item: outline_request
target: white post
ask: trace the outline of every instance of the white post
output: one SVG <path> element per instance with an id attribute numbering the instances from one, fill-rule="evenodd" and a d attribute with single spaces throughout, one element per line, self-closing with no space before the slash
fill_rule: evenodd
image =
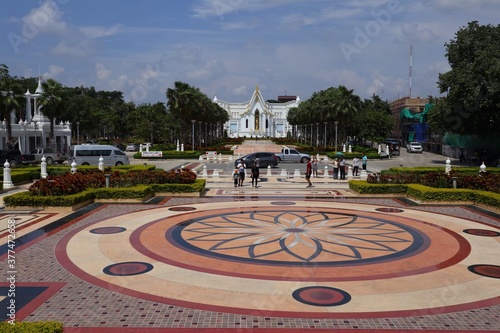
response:
<path id="1" fill-rule="evenodd" d="M 104 171 L 104 160 L 102 156 L 100 156 L 98 165 L 98 169 L 101 171 Z"/>
<path id="2" fill-rule="evenodd" d="M 382 151 L 381 144 L 378 144 L 378 154 L 381 154 Z"/>
<path id="3" fill-rule="evenodd" d="M 184 145 L 182 142 L 181 147 L 181 151 L 184 152 Z"/>
<path id="4" fill-rule="evenodd" d="M 271 165 L 268 165 L 267 170 L 267 174 L 265 175 L 269 177 L 272 176 L 272 170 Z"/>
<path id="5" fill-rule="evenodd" d="M 360 179 L 363 180 L 367 180 L 367 177 L 368 175 L 366 170 L 361 170 Z"/>
<path id="6" fill-rule="evenodd" d="M 219 170 L 218 169 L 214 169 L 212 177 L 214 178 L 218 178 L 220 177 L 219 172 Z"/>
<path id="7" fill-rule="evenodd" d="M 486 167 L 484 163 L 484 161 L 483 161 L 480 167 L 480 174 L 484 173 L 485 171 L 486 173 Z"/>
<path id="8" fill-rule="evenodd" d="M 77 165 L 74 159 L 73 162 L 71 164 L 71 173 L 73 174 L 77 172 Z"/>
<path id="9" fill-rule="evenodd" d="M 14 185 L 11 180 L 11 170 L 10 165 L 8 161 L 7 160 L 4 164 L 3 177 L 3 189 L 9 189 L 14 187 Z"/>
<path id="10" fill-rule="evenodd" d="M 324 170 L 324 178 L 327 179 L 329 178 L 329 173 L 328 166 L 325 165 Z"/>
<path id="11" fill-rule="evenodd" d="M 294 172 L 294 178 L 300 178 L 300 169 L 295 169 Z"/>
<path id="12" fill-rule="evenodd" d="M 203 166 L 202 177 L 207 178 L 208 176 L 207 171 L 207 167 L 205 166 L 207 165 Z"/>
<path id="13" fill-rule="evenodd" d="M 348 149 L 349 153 L 352 153 L 352 145 L 349 145 Z"/>
<path id="14" fill-rule="evenodd" d="M 47 166 L 46 159 L 44 155 L 42 155 L 41 164 L 41 178 L 46 179 L 48 175 L 47 170 Z"/>
<path id="15" fill-rule="evenodd" d="M 223 154 L 219 153 L 218 158 L 219 162 L 223 161 L 222 160 L 222 155 Z"/>
<path id="16" fill-rule="evenodd" d="M 343 144 L 343 152 L 346 152 L 346 146 L 347 145 Z"/>
<path id="17" fill-rule="evenodd" d="M 180 151 L 179 139 L 178 141 L 177 139 L 176 150 L 176 151 Z"/>
<path id="18" fill-rule="evenodd" d="M 445 163 L 446 163 L 445 168 L 445 173 L 449 174 L 451 171 L 451 162 L 449 158 L 450 157 L 448 157 Z"/>
<path id="19" fill-rule="evenodd" d="M 281 169 L 281 170 L 280 176 L 284 176 L 287 177 L 287 173 L 286 169 Z"/>
<path id="20" fill-rule="evenodd" d="M 203 155 L 200 155 L 199 157 L 199 161 L 203 161 L 204 160 Z"/>

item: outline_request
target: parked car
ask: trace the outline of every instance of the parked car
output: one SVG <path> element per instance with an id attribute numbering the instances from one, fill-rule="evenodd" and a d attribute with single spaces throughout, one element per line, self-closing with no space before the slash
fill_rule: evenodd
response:
<path id="1" fill-rule="evenodd" d="M 47 165 L 51 165 L 55 162 L 60 164 L 67 160 L 68 159 L 68 155 L 60 152 L 57 152 L 50 148 L 38 148 L 31 151 L 31 154 L 34 155 L 36 163 L 40 163 L 43 156 L 44 158 L 45 156 Z"/>
<path id="2" fill-rule="evenodd" d="M 400 143 L 397 141 L 387 141 L 386 145 L 387 144 L 388 145 L 390 154 L 393 156 L 400 156 Z"/>
<path id="3" fill-rule="evenodd" d="M 134 152 L 138 151 L 138 145 L 134 143 L 128 143 L 126 146 L 125 151 L 130 152 Z"/>
<path id="4" fill-rule="evenodd" d="M 423 149 L 420 143 L 418 142 L 409 142 L 407 146 L 407 152 L 411 153 L 415 152 L 418 153 L 422 153 Z"/>
<path id="5" fill-rule="evenodd" d="M 274 153 L 264 152 L 256 152 L 243 156 L 242 158 L 236 159 L 234 164 L 236 169 L 240 163 L 244 164 L 246 168 L 251 168 L 258 158 L 258 168 L 266 168 L 269 166 L 274 167 L 278 167 L 278 160 Z"/>
<path id="6" fill-rule="evenodd" d="M 34 155 L 28 154 L 22 154 L 19 149 L 12 149 L 8 150 L 0 150 L 0 161 L 2 168 L 7 160 L 8 161 L 10 165 L 10 167 L 15 167 L 19 164 L 31 164 L 35 163 L 35 159 Z"/>
<path id="7" fill-rule="evenodd" d="M 275 154 L 278 159 L 278 162 L 290 162 L 301 163 L 305 163 L 310 159 L 310 155 L 308 154 L 301 153 L 295 149 L 291 148 L 283 147 L 281 153 L 277 153 Z"/>

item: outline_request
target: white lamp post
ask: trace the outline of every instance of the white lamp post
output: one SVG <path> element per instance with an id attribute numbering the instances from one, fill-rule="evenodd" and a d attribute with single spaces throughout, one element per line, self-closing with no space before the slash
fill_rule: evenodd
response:
<path id="1" fill-rule="evenodd" d="M 195 148 L 194 148 L 195 146 L 195 134 L 194 129 L 196 120 L 191 120 L 192 122 L 192 149 L 194 152 Z"/>
<path id="2" fill-rule="evenodd" d="M 334 121 L 335 127 L 335 152 L 337 152 L 337 140 L 338 126 L 337 128 L 339 121 Z"/>
<path id="3" fill-rule="evenodd" d="M 328 122 L 324 122 L 324 136 L 325 138 L 324 137 L 325 148 L 327 145 L 327 126 Z"/>

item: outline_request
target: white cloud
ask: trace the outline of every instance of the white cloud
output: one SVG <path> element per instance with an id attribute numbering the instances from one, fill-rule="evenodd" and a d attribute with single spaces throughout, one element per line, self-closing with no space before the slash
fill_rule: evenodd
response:
<path id="1" fill-rule="evenodd" d="M 67 27 L 67 25 L 62 19 L 63 14 L 54 0 L 47 0 L 39 7 L 32 10 L 22 19 L 26 23 L 27 28 L 37 32 L 56 33 L 64 33 Z"/>
<path id="2" fill-rule="evenodd" d="M 284 4 L 289 4 L 290 0 L 275 0 L 271 1 L 265 0 L 201 0 L 197 5 L 192 8 L 193 13 L 194 11 L 193 17 L 204 18 L 218 16 L 223 20 L 223 16 L 229 14 L 240 11 L 261 11 L 280 6 Z"/>
<path id="3" fill-rule="evenodd" d="M 231 90 L 232 94 L 236 95 L 237 96 L 246 96 L 244 97 L 250 96 L 248 89 L 249 88 L 245 85 L 243 85 L 241 86 L 232 88 Z"/>
<path id="4" fill-rule="evenodd" d="M 57 65 L 50 65 L 49 67 L 49 71 L 45 73 L 42 74 L 42 77 L 47 78 L 57 78 L 58 74 L 62 73 L 66 70 L 64 68 Z"/>
<path id="5" fill-rule="evenodd" d="M 118 33 L 122 27 L 122 25 L 121 24 L 117 24 L 110 27 L 80 27 L 79 30 L 85 37 L 90 38 L 96 38 L 109 36 L 114 35 Z"/>
<path id="6" fill-rule="evenodd" d="M 97 63 L 95 67 L 96 69 L 96 75 L 99 80 L 104 80 L 108 78 L 111 74 L 112 73 L 111 71 L 106 69 L 105 67 L 106 66 L 101 63 Z"/>
<path id="7" fill-rule="evenodd" d="M 434 32 L 431 28 L 420 28 L 418 23 L 403 23 L 401 26 L 401 31 L 406 40 L 411 41 L 427 42 L 431 42 L 436 40 L 438 36 Z"/>
<path id="8" fill-rule="evenodd" d="M 78 42 L 71 44 L 65 40 L 61 40 L 52 51 L 54 54 L 62 56 L 72 56 L 83 57 L 87 55 L 89 51 L 89 44 L 87 40 L 82 40 Z"/>

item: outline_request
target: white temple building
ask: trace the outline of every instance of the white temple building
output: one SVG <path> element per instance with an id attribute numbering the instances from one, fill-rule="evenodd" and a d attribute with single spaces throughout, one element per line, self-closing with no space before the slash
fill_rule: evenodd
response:
<path id="1" fill-rule="evenodd" d="M 224 129 L 226 130 L 229 137 L 269 137 L 280 138 L 287 137 L 287 134 L 292 131 L 292 127 L 288 124 L 287 119 L 288 112 L 291 107 L 297 107 L 300 102 L 299 97 L 293 96 L 281 96 L 277 99 L 284 102 L 278 103 L 266 102 L 262 96 L 258 86 L 257 85 L 251 98 L 248 102 L 238 103 L 232 103 L 219 100 L 215 97 L 213 101 L 228 112 L 230 120 L 224 124 Z"/>
<path id="2" fill-rule="evenodd" d="M 50 124 L 50 120 L 42 113 L 42 106 L 37 106 L 37 99 L 42 95 L 43 91 L 40 77 L 38 81 L 38 87 L 33 95 L 29 90 L 24 94 L 26 99 L 26 105 L 24 114 L 19 115 L 19 112 L 12 110 L 11 114 L 12 134 L 12 138 L 17 141 L 16 146 L 23 154 L 29 154 L 34 148 L 45 148 L 49 146 Z M 57 151 L 63 152 L 68 151 L 71 144 L 71 126 L 70 122 L 62 123 L 54 125 L 54 138 L 53 147 Z M 5 119 L 0 124 L 0 149 L 7 149 L 7 125 Z"/>

